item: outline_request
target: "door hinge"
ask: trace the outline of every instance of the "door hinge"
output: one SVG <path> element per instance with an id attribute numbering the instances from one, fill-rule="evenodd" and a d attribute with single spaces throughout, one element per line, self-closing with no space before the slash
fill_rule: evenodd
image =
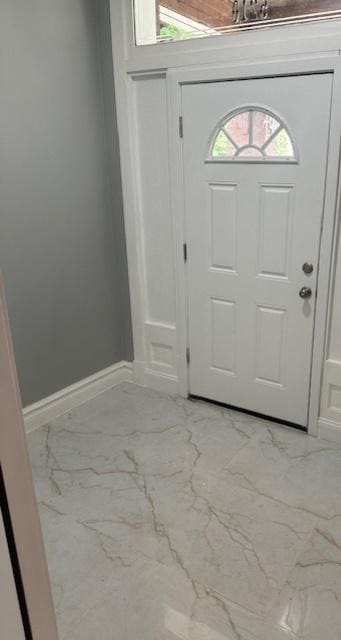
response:
<path id="1" fill-rule="evenodd" d="M 183 253 L 184 261 L 186 264 L 187 260 L 187 243 L 184 243 L 183 246 Z"/>
<path id="2" fill-rule="evenodd" d="M 181 116 L 179 116 L 179 137 L 182 138 L 183 138 L 183 117 Z"/>
<path id="3" fill-rule="evenodd" d="M 190 363 L 190 350 L 188 346 L 186 349 L 186 360 L 188 366 Z"/>

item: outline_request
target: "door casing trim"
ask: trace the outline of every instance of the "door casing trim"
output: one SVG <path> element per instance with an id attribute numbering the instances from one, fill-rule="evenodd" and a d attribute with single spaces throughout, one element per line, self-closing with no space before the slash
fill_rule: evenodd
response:
<path id="1" fill-rule="evenodd" d="M 186 240 L 182 140 L 178 130 L 179 117 L 182 113 L 181 94 L 182 86 L 188 84 L 298 75 L 329 73 L 333 75 L 330 118 L 329 140 L 326 171 L 324 207 L 322 218 L 319 264 L 317 287 L 318 294 L 316 303 L 312 355 L 311 377 L 308 412 L 308 434 L 318 436 L 318 424 L 324 357 L 329 320 L 332 279 L 331 275 L 335 266 L 337 213 L 340 205 L 340 186 L 339 182 L 340 164 L 341 113 L 337 106 L 341 103 L 341 61 L 338 54 L 328 56 L 323 54 L 293 59 L 236 63 L 230 65 L 184 68 L 169 70 L 167 76 L 169 119 L 170 170 L 171 190 L 171 210 L 173 230 L 173 247 L 176 289 L 176 316 L 177 338 L 176 352 L 178 365 L 179 391 L 185 397 L 189 392 L 188 369 L 186 355 L 186 350 L 189 342 L 188 311 L 186 269 L 182 249 Z M 184 122 L 184 135 L 186 135 L 186 126 Z"/>

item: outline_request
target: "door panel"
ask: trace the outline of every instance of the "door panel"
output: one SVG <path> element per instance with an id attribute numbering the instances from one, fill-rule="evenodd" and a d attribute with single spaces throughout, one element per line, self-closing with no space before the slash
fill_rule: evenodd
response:
<path id="1" fill-rule="evenodd" d="M 259 262 L 258 275 L 265 277 L 274 276 L 288 279 L 289 259 L 289 251 L 292 239 L 291 233 L 292 229 L 292 218 L 293 194 L 294 186 L 288 186 L 260 185 L 259 229 L 258 244 L 259 242 Z"/>
<path id="2" fill-rule="evenodd" d="M 327 155 L 332 78 L 330 74 L 311 75 L 187 85 L 182 90 L 186 230 L 188 247 L 188 284 L 190 367 L 190 393 L 306 426 L 307 422 L 316 289 Z M 312 288 L 312 297 L 302 300 L 298 292 L 304 286 Z M 227 140 L 214 145 L 210 142 L 222 128 Z M 314 265 L 313 274 L 305 274 L 301 268 L 306 261 Z M 232 118 L 224 130 L 224 121 L 231 112 Z M 239 108 L 243 113 L 243 118 L 234 118 Z M 213 156 L 220 153 L 235 157 Z"/>
<path id="3" fill-rule="evenodd" d="M 285 343 L 286 323 L 286 311 L 283 309 L 278 309 L 271 307 L 258 306 L 256 309 L 256 329 L 255 380 L 284 387 L 283 372 L 282 364 L 283 360 Z"/>
<path id="4" fill-rule="evenodd" d="M 211 298 L 212 312 L 212 318 L 211 322 L 212 330 L 212 354 L 211 367 L 234 374 L 235 372 L 235 342 L 234 338 L 236 331 L 236 307 L 235 302 L 224 300 Z M 225 336 L 222 341 L 221 336 Z"/>
<path id="5" fill-rule="evenodd" d="M 221 269 L 232 271 L 236 271 L 236 233 L 237 211 L 237 198 L 236 185 L 228 185 L 210 184 L 211 242 L 211 267 Z"/>

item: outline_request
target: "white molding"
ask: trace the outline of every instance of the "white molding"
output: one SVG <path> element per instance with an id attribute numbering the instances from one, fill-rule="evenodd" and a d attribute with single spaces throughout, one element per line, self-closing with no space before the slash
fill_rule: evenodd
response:
<path id="1" fill-rule="evenodd" d="M 137 2 L 135 6 L 135 28 L 137 39 L 140 45 L 146 42 L 156 42 L 156 25 L 157 21 L 155 0 L 144 0 L 144 3 Z"/>
<path id="2" fill-rule="evenodd" d="M 71 410 L 111 388 L 124 381 L 131 382 L 134 380 L 133 369 L 133 365 L 125 361 L 121 361 L 90 376 L 55 393 L 23 409 L 25 427 L 27 433 L 31 432 L 52 420 Z"/>
<path id="3" fill-rule="evenodd" d="M 197 38 L 140 46 L 136 46 L 134 42 L 134 18 L 131 9 L 131 0 L 112 0 L 112 13 L 116 20 L 120 11 L 123 16 L 123 21 L 119 27 L 124 33 L 125 46 L 124 53 L 127 72 L 143 70 L 173 68 L 194 65 L 200 65 L 237 60 L 274 57 L 277 56 L 296 57 L 302 54 L 318 53 L 322 51 L 329 52 L 340 49 L 341 33 L 341 18 L 336 18 L 313 22 L 301 22 L 294 24 L 282 24 L 275 27 L 266 25 L 250 30 L 240 30 L 211 37 Z"/>
<path id="4" fill-rule="evenodd" d="M 145 322 L 145 330 L 147 350 L 147 368 L 168 375 L 177 375 L 176 340 L 176 327 L 173 325 L 167 325 L 163 323 Z"/>
<path id="5" fill-rule="evenodd" d="M 170 395 L 178 395 L 179 391 L 179 380 L 177 376 L 164 373 L 149 368 L 145 368 L 144 375 L 144 386 Z"/>
<path id="6" fill-rule="evenodd" d="M 159 9 L 160 13 L 159 17 L 161 22 L 165 22 L 168 24 L 181 28 L 186 31 L 190 33 L 198 32 L 199 35 L 207 34 L 208 35 L 213 35 L 218 33 L 214 28 L 208 27 L 204 24 L 198 21 L 191 19 L 180 13 L 170 9 L 160 4 Z M 155 37 L 153 42 L 149 41 L 150 44 L 155 44 Z"/>
<path id="7" fill-rule="evenodd" d="M 181 99 L 181 93 L 178 89 L 175 71 L 168 71 L 167 78 L 168 110 L 169 114 L 168 121 L 169 143 L 170 197 L 173 237 L 173 261 L 175 276 L 175 309 L 177 372 L 179 379 L 179 393 L 185 397 L 189 394 L 189 371 L 187 363 L 186 351 L 189 341 L 187 315 L 187 267 L 183 258 L 183 247 L 186 240 L 185 211 L 183 169 L 183 149 L 182 140 L 179 136 L 179 117 L 182 108 Z"/>
<path id="8" fill-rule="evenodd" d="M 149 388 L 171 395 L 187 395 L 182 392 L 180 385 L 179 376 L 169 373 L 157 368 L 154 368 L 145 362 L 135 360 L 133 364 L 133 381 L 137 384 Z"/>
<path id="9" fill-rule="evenodd" d="M 141 386 L 144 386 L 144 374 L 146 366 L 146 365 L 144 361 L 134 360 L 133 365 L 133 379 L 135 383 Z"/>
<path id="10" fill-rule="evenodd" d="M 321 397 L 321 407 L 320 416 L 324 419 L 330 420 L 341 427 L 341 406 L 340 402 L 341 390 L 341 361 L 329 358 L 325 361 L 323 381 Z M 333 390 L 337 395 L 333 397 Z"/>
<path id="11" fill-rule="evenodd" d="M 341 424 L 329 419 L 325 418 L 320 418 L 318 421 L 318 437 L 335 442 L 341 444 Z"/>
<path id="12" fill-rule="evenodd" d="M 337 246 L 339 242 L 337 221 L 340 204 L 340 153 L 341 123 L 339 107 L 341 99 L 341 67 L 340 60 L 335 61 L 332 98 L 330 116 L 329 143 L 325 189 L 324 214 L 321 232 L 319 268 L 317 287 L 318 294 L 316 302 L 314 340 L 313 345 L 311 387 L 309 410 L 309 419 L 308 430 L 311 435 L 318 435 L 318 420 L 320 412 L 320 405 L 323 376 L 326 364 L 326 348 L 327 340 L 330 329 L 330 315 L 333 302 L 333 274 L 335 269 L 337 253 Z"/>
<path id="13" fill-rule="evenodd" d="M 123 26 L 129 18 L 129 12 L 131 8 L 124 3 L 116 0 L 110 0 L 110 8 L 112 39 L 114 75 L 113 81 L 115 85 L 117 116 L 123 195 L 125 231 L 127 250 L 130 300 L 133 334 L 134 355 L 138 363 L 146 360 L 145 353 L 144 317 L 143 312 L 146 306 L 146 295 L 143 248 L 139 210 L 139 187 L 135 156 L 135 136 L 136 122 L 134 116 L 135 89 L 133 80 L 124 71 L 124 60 L 126 55 L 127 43 Z"/>

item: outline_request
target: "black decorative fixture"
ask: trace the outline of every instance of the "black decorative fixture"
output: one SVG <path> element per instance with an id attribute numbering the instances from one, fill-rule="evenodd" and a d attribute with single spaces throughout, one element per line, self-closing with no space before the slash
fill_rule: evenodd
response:
<path id="1" fill-rule="evenodd" d="M 233 21 L 235 24 L 239 24 L 265 20 L 268 18 L 269 12 L 269 0 L 233 0 Z"/>

